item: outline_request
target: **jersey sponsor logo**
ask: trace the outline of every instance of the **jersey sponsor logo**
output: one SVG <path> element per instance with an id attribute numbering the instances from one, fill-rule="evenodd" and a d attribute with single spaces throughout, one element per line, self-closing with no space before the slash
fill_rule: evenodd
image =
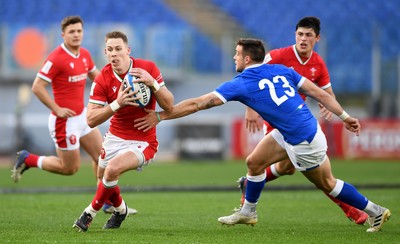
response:
<path id="1" fill-rule="evenodd" d="M 69 138 L 70 144 L 75 145 L 77 143 L 76 136 L 75 135 L 71 135 Z"/>
<path id="2" fill-rule="evenodd" d="M 46 74 L 48 74 L 49 71 L 53 64 L 51 61 L 47 61 L 42 68 L 41 71 L 42 72 Z"/>
<path id="3" fill-rule="evenodd" d="M 82 73 L 84 74 L 81 74 L 73 76 L 69 76 L 68 78 L 68 82 L 77 82 L 82 81 L 87 79 L 87 73 Z"/>

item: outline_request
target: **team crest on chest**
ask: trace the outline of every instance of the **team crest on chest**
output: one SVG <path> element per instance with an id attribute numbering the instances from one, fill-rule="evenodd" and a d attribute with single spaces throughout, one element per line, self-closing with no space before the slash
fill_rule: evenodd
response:
<path id="1" fill-rule="evenodd" d="M 315 76 L 315 74 L 317 70 L 317 69 L 313 67 L 309 70 L 311 71 L 311 76 Z"/>
<path id="2" fill-rule="evenodd" d="M 86 70 L 88 70 L 88 64 L 86 58 L 83 58 L 82 61 L 84 64 Z"/>
<path id="3" fill-rule="evenodd" d="M 71 61 L 70 66 L 73 70 L 74 68 L 74 63 L 72 62 Z"/>

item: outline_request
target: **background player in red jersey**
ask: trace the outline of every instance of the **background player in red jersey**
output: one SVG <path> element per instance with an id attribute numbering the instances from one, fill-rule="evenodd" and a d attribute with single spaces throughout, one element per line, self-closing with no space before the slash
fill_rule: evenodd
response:
<path id="1" fill-rule="evenodd" d="M 45 106 L 49 108 L 51 112 L 48 125 L 50 134 L 55 144 L 57 156 L 40 156 L 29 152 L 25 150 L 19 151 L 13 171 L 12 177 L 16 183 L 19 181 L 23 172 L 30 168 L 36 167 L 54 173 L 64 175 L 72 175 L 77 172 L 81 163 L 80 146 L 88 153 L 92 160 L 93 168 L 95 175 L 97 175 L 97 167 L 103 138 L 98 128 L 90 128 L 86 121 L 86 110 L 84 100 L 84 94 L 87 78 L 94 80 L 99 73 L 88 50 L 81 46 L 84 32 L 83 27 L 83 20 L 78 16 L 66 16 L 61 23 L 61 35 L 64 41 L 63 43 L 52 51 L 45 61 L 43 66 L 36 76 L 32 86 L 32 91 Z M 51 83 L 54 100 L 46 89 Z M 131 209 L 131 214 L 137 213 L 135 209 Z"/>
<path id="2" fill-rule="evenodd" d="M 297 23 L 295 35 L 297 44 L 283 48 L 271 50 L 265 57 L 264 62 L 270 64 L 282 64 L 293 69 L 313 82 L 322 89 L 329 93 L 331 96 L 335 97 L 331 85 L 328 70 L 323 60 L 314 50 L 314 46 L 320 39 L 320 20 L 316 17 L 304 17 Z M 291 175 L 295 173 L 295 169 L 289 159 L 269 166 L 266 170 L 267 175 L 266 182 L 274 180 L 279 177 L 285 175 Z M 355 208 L 332 197 L 328 194 L 325 194 L 341 208 L 348 218 L 358 224 L 364 224 L 368 217 L 366 213 Z M 251 132 L 259 131 L 261 129 L 259 123 L 260 116 L 252 109 L 246 107 L 246 128 Z M 242 176 L 238 182 L 242 192 L 241 205 L 243 205 L 245 188 L 247 182 L 246 177 Z M 319 104 L 321 117 L 330 120 L 333 114 Z M 264 131 L 266 134 L 275 129 L 264 120 Z M 305 101 L 306 98 L 305 94 L 300 94 Z"/>
<path id="3" fill-rule="evenodd" d="M 99 176 L 103 176 L 102 181 L 98 186 L 96 193 L 92 201 L 79 218 L 72 225 L 80 231 L 86 231 L 97 213 L 102 207 L 106 200 L 110 199 L 116 210 L 103 228 L 119 228 L 127 213 L 127 206 L 122 198 L 118 184 L 119 177 L 125 172 L 131 170 L 140 170 L 154 158 L 158 148 L 158 142 L 156 136 L 156 129 L 154 128 L 146 132 L 140 131 L 134 127 L 134 120 L 147 115 L 146 109 L 156 109 L 156 103 L 165 110 L 172 111 L 174 100 L 173 95 L 166 87 L 162 76 L 157 66 L 152 61 L 134 58 L 130 57 L 131 50 L 128 44 L 128 40 L 125 34 L 117 31 L 106 34 L 106 47 L 105 52 L 109 63 L 101 71 L 92 85 L 87 116 L 88 124 L 92 127 L 99 125 L 111 118 L 109 130 L 106 134 L 99 163 Z M 124 89 L 123 80 L 128 71 L 131 75 L 138 77 L 137 82 L 142 82 L 151 88 L 152 92 L 149 104 L 142 108 L 135 102 L 138 98 L 133 97 L 132 93 L 128 94 L 131 87 Z"/>

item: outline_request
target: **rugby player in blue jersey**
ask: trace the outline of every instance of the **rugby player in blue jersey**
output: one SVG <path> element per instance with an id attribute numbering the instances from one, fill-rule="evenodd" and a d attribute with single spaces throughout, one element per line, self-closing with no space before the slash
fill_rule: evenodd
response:
<path id="1" fill-rule="evenodd" d="M 261 140 L 246 160 L 248 170 L 247 175 L 247 185 L 244 205 L 231 215 L 218 218 L 219 222 L 226 225 L 245 224 L 255 225 L 258 221 L 257 217 L 256 206 L 265 183 L 266 174 L 265 170 L 269 165 L 289 158 L 295 167 L 319 189 L 340 200 L 367 213 L 369 217 L 367 222 L 371 225 L 366 232 L 378 232 L 391 215 L 390 210 L 374 203 L 361 194 L 354 186 L 332 176 L 330 161 L 326 153 L 327 149 L 326 139 L 316 119 L 308 108 L 298 91 L 316 100 L 333 113 L 343 120 L 344 125 L 347 130 L 359 135 L 361 127 L 359 121 L 347 114 L 336 100 L 326 92 L 316 86 L 309 80 L 283 65 L 274 65 L 264 64 L 265 50 L 262 40 L 247 38 L 238 39 L 234 58 L 238 75 L 231 80 L 223 83 L 212 92 L 199 97 L 185 100 L 177 104 L 171 112 L 162 111 L 158 112 L 150 111 L 148 116 L 135 120 L 135 125 L 138 129 L 146 131 L 162 121 L 186 116 L 199 111 L 222 105 L 229 101 L 238 101 L 254 110 L 275 129 Z"/>

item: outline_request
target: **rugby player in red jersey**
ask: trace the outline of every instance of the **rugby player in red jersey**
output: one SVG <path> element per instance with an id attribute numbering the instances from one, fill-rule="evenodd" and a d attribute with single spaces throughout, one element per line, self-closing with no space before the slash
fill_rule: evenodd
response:
<path id="1" fill-rule="evenodd" d="M 38 73 L 32 85 L 32 91 L 38 98 L 51 112 L 48 122 L 49 131 L 56 148 L 57 156 L 42 156 L 31 153 L 25 150 L 18 151 L 16 162 L 12 171 L 12 177 L 15 182 L 19 181 L 26 170 L 32 168 L 38 168 L 53 173 L 64 175 L 72 175 L 76 173 L 80 167 L 81 161 L 80 148 L 84 149 L 91 158 L 94 172 L 96 176 L 99 157 L 103 140 L 102 136 L 98 128 L 90 128 L 87 123 L 84 96 L 87 78 L 94 80 L 99 73 L 89 51 L 81 46 L 83 39 L 84 31 L 82 18 L 78 16 L 66 16 L 61 23 L 61 35 L 63 39 L 63 43 L 57 47 L 50 53 L 41 69 Z M 47 85 L 51 85 L 54 100 L 47 90 Z M 113 212 L 112 206 L 110 206 L 104 211 Z M 136 213 L 136 209 L 130 209 L 130 214 Z"/>
<path id="2" fill-rule="evenodd" d="M 173 109 L 174 98 L 172 94 L 167 88 L 160 72 L 155 63 L 151 61 L 130 57 L 131 52 L 126 34 L 118 31 L 106 33 L 106 44 L 105 53 L 109 63 L 101 71 L 92 85 L 88 107 L 87 120 L 90 127 L 98 126 L 111 118 L 109 130 L 106 134 L 99 162 L 99 176 L 103 176 L 101 181 L 98 185 L 96 193 L 91 203 L 84 210 L 80 217 L 72 225 L 80 231 L 86 231 L 94 218 L 106 200 L 110 199 L 115 207 L 115 212 L 103 227 L 104 229 L 119 228 L 127 213 L 127 206 L 120 193 L 118 182 L 120 176 L 127 171 L 136 170 L 140 171 L 145 166 L 153 160 L 158 149 L 158 144 L 155 128 L 145 132 L 138 130 L 134 125 L 134 120 L 147 115 L 146 109 L 156 109 L 156 103 L 165 110 L 169 111 Z M 143 108 L 134 101 L 139 99 L 129 93 L 131 87 L 124 88 L 123 79 L 128 73 L 136 77 L 136 82 L 143 82 L 152 90 L 149 103 Z"/>

